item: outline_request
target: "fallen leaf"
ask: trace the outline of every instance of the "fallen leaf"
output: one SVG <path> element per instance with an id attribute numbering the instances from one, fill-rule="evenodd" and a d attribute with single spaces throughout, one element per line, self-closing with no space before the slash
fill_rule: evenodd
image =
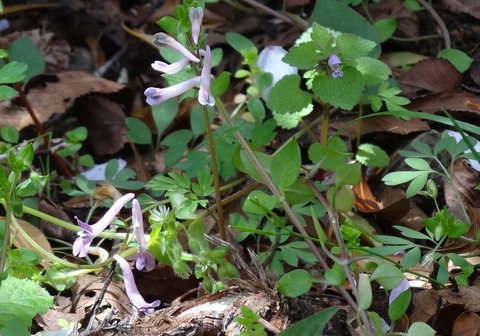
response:
<path id="1" fill-rule="evenodd" d="M 459 316 L 455 321 L 453 325 L 451 336 L 475 336 L 480 334 L 480 317 L 475 313 L 470 311 L 466 311 Z"/>
<path id="2" fill-rule="evenodd" d="M 442 0 L 445 7 L 452 12 L 456 14 L 464 13 L 472 16 L 476 18 L 476 19 L 480 19 L 480 3 L 476 0 Z"/>
<path id="3" fill-rule="evenodd" d="M 399 35 L 403 37 L 415 37 L 419 35 L 419 21 L 417 15 L 405 6 L 401 0 L 384 0 L 378 3 L 369 3 L 368 10 L 374 21 L 387 18 L 395 18 L 397 22 L 397 29 L 395 35 Z"/>
<path id="4" fill-rule="evenodd" d="M 405 96 L 410 97 L 416 97 L 430 93 L 434 93 L 454 91 L 459 89 L 462 82 L 462 76 L 454 66 L 448 61 L 444 59 L 428 59 L 415 64 L 412 69 L 397 76 L 396 78 L 399 82 L 399 86 Z"/>

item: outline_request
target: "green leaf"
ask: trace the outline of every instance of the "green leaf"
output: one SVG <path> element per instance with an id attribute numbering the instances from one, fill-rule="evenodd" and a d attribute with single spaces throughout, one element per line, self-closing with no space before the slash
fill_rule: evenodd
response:
<path id="1" fill-rule="evenodd" d="M 420 262 L 421 256 L 421 251 L 419 247 L 415 247 L 409 251 L 403 256 L 402 261 L 402 266 L 405 268 L 410 268 L 416 265 Z"/>
<path id="2" fill-rule="evenodd" d="M 382 178 L 382 182 L 383 180 L 386 185 L 398 185 L 412 180 L 418 177 L 418 176 L 425 175 L 425 173 L 428 177 L 428 172 L 422 171 L 401 171 L 399 172 L 395 172 L 389 173 Z"/>
<path id="3" fill-rule="evenodd" d="M 391 73 L 390 68 L 386 64 L 379 60 L 367 56 L 355 58 L 356 64 L 356 69 L 362 74 L 366 84 L 368 85 L 379 84 L 387 80 Z"/>
<path id="4" fill-rule="evenodd" d="M 412 168 L 417 170 L 424 171 L 432 171 L 432 169 L 429 164 L 425 159 L 417 158 L 406 158 L 405 161 L 406 164 Z"/>
<path id="5" fill-rule="evenodd" d="M 424 187 L 427 181 L 428 177 L 428 172 L 425 173 L 420 175 L 413 179 L 408 187 L 406 191 L 406 197 L 408 198 L 413 196 L 419 193 Z"/>
<path id="6" fill-rule="evenodd" d="M 249 51 L 253 49 L 256 49 L 256 46 L 247 38 L 240 34 L 232 32 L 228 32 L 227 34 L 226 32 L 226 38 L 229 45 L 233 47 L 236 51 L 240 53 L 244 50 Z"/>
<path id="7" fill-rule="evenodd" d="M 434 336 L 436 335 L 436 331 L 427 324 L 423 322 L 414 322 L 410 327 L 407 332 L 407 336 L 416 336 L 420 335 L 425 336 Z"/>
<path id="8" fill-rule="evenodd" d="M 387 290 L 391 290 L 397 286 L 405 277 L 401 271 L 398 268 L 391 264 L 380 264 L 376 269 L 371 276 L 371 281 L 375 280 L 376 281 Z"/>
<path id="9" fill-rule="evenodd" d="M 340 53 L 343 57 L 350 58 L 357 58 L 362 56 L 366 56 L 376 45 L 376 43 L 370 40 L 362 38 L 356 34 L 352 33 L 345 33 L 339 35 L 336 39 L 336 47 L 340 49 Z"/>
<path id="10" fill-rule="evenodd" d="M 335 314 L 338 310 L 338 307 L 333 306 L 322 310 L 292 325 L 278 334 L 278 336 L 303 336 L 322 335 L 325 327 L 328 322 Z"/>
<path id="11" fill-rule="evenodd" d="M 352 8 L 336 0 L 324 0 L 320 1 L 317 1 L 309 20 L 311 25 L 315 22 L 325 27 L 341 32 L 354 34 L 368 40 L 375 42 L 376 44 L 380 43 L 380 39 L 376 29 L 372 26 L 368 20 Z M 378 57 L 380 54 L 380 49 L 378 45 L 371 53 L 371 57 Z"/>
<path id="12" fill-rule="evenodd" d="M 21 82 L 25 79 L 25 71 L 27 70 L 27 66 L 25 63 L 21 63 L 12 61 L 3 66 L 0 70 L 0 83 L 5 84 Z"/>
<path id="13" fill-rule="evenodd" d="M 345 142 L 340 138 L 340 137 L 336 136 L 329 139 L 327 145 L 324 145 L 319 143 L 315 143 L 310 146 L 308 152 L 309 159 L 315 164 L 316 164 L 323 160 L 321 167 L 327 170 L 334 170 L 338 166 L 346 162 L 346 161 L 349 156 Z"/>
<path id="14" fill-rule="evenodd" d="M 403 236 L 414 239 L 425 240 L 430 240 L 430 237 L 423 233 L 416 230 L 410 229 L 410 228 L 397 225 L 393 227 L 400 231 Z M 404 243 L 406 242 L 401 241 L 400 244 Z M 396 237 L 398 238 L 396 239 L 404 239 Z M 390 244 L 392 243 L 390 239 Z"/>
<path id="15" fill-rule="evenodd" d="M 379 20 L 373 23 L 373 26 L 377 32 L 379 36 L 380 43 L 384 42 L 390 38 L 393 34 L 395 31 L 397 27 L 397 22 L 396 18 L 392 17 L 388 18 L 387 18 Z"/>
<path id="16" fill-rule="evenodd" d="M 251 141 L 255 146 L 260 147 L 265 145 L 271 142 L 275 138 L 277 134 L 275 131 L 277 125 L 274 119 L 270 119 L 263 122 L 259 122 L 255 123 L 251 133 Z"/>
<path id="17" fill-rule="evenodd" d="M 178 111 L 178 103 L 176 98 L 172 98 L 168 100 L 157 105 L 152 106 L 152 115 L 156 128 L 158 137 L 162 136 L 164 132 L 174 119 Z"/>
<path id="18" fill-rule="evenodd" d="M 269 211 L 279 206 L 279 203 L 275 195 L 268 195 L 260 190 L 256 190 L 252 191 L 244 202 L 242 208 L 243 211 L 250 214 L 254 214 L 265 215 Z"/>
<path id="19" fill-rule="evenodd" d="M 358 184 L 361 180 L 361 163 L 345 163 L 340 165 L 335 168 L 336 184 L 337 187 L 348 185 L 353 185 Z"/>
<path id="20" fill-rule="evenodd" d="M 408 289 L 407 290 L 401 293 L 390 305 L 388 309 L 388 315 L 392 321 L 398 321 L 406 312 L 410 304 L 411 298 L 411 291 L 412 290 Z"/>
<path id="21" fill-rule="evenodd" d="M 268 97 L 267 105 L 269 108 L 277 113 L 283 114 L 291 112 L 297 112 L 307 107 L 312 101 L 310 94 L 302 90 L 300 87 L 301 76 L 297 75 L 289 75 L 282 77 L 271 90 Z"/>
<path id="22" fill-rule="evenodd" d="M 270 175 L 273 181 L 283 194 L 284 190 L 294 183 L 299 176 L 301 164 L 301 157 L 300 148 L 295 138 L 293 138 L 281 147 L 273 157 L 270 173 Z"/>
<path id="23" fill-rule="evenodd" d="M 334 209 L 345 213 L 351 210 L 354 204 L 355 196 L 350 186 L 344 185 L 338 187 L 332 187 L 328 189 L 327 194 L 327 198 L 329 202 Z"/>
<path id="24" fill-rule="evenodd" d="M 137 144 L 152 144 L 152 135 L 149 127 L 143 122 L 136 118 L 128 117 L 124 119 L 128 129 L 127 134 L 128 138 L 133 142 Z"/>
<path id="25" fill-rule="evenodd" d="M 6 314 L 10 314 L 21 320 L 25 326 L 30 327 L 34 316 L 42 313 L 46 313 L 48 309 L 53 306 L 53 298 L 48 292 L 33 281 L 26 279 L 19 279 L 9 276 L 8 278 L 2 281 L 0 288 L 0 302 L 2 303 L 0 306 L 0 316 Z"/>
<path id="26" fill-rule="evenodd" d="M 252 162 L 250 158 L 243 149 L 239 149 L 239 151 L 235 154 L 233 159 L 236 168 L 241 171 L 245 173 L 258 181 L 263 181 L 263 179 L 256 167 Z M 272 161 L 272 157 L 271 157 L 266 154 L 259 152 L 254 151 L 254 154 L 268 173 L 269 169 L 270 171 Z"/>
<path id="27" fill-rule="evenodd" d="M 385 151 L 378 146 L 370 144 L 361 144 L 356 155 L 356 160 L 364 165 L 372 167 L 386 167 L 390 161 L 388 156 Z"/>
<path id="28" fill-rule="evenodd" d="M 223 71 L 212 82 L 211 87 L 211 93 L 214 97 L 218 97 L 224 94 L 229 87 L 230 85 L 230 77 L 231 73 L 226 71 Z"/>
<path id="29" fill-rule="evenodd" d="M 16 144 L 19 140 L 19 133 L 15 127 L 10 125 L 6 125 L 8 126 L 1 127 L 0 130 L 0 136 L 4 141 Z"/>
<path id="30" fill-rule="evenodd" d="M 179 20 L 170 16 L 164 16 L 156 22 L 160 27 L 163 30 L 168 33 L 173 35 L 177 35 L 179 32 Z"/>
<path id="31" fill-rule="evenodd" d="M 39 50 L 32 41 L 30 37 L 23 37 L 12 42 L 8 47 L 10 61 L 26 63 L 27 67 L 25 71 L 25 77 L 24 82 L 35 76 L 45 72 L 45 62 L 43 57 Z"/>
<path id="32" fill-rule="evenodd" d="M 286 55 L 281 59 L 285 62 L 292 66 L 296 67 L 300 69 L 309 69 L 313 68 L 318 65 L 319 59 L 320 58 L 313 43 L 307 42 L 292 47 Z"/>
<path id="33" fill-rule="evenodd" d="M 0 100 L 8 100 L 12 98 L 17 96 L 17 91 L 13 88 L 9 86 L 5 85 L 0 85 Z"/>
<path id="34" fill-rule="evenodd" d="M 359 274 L 358 291 L 359 292 L 358 309 L 360 311 L 364 311 L 368 309 L 371 305 L 372 303 L 372 289 L 370 281 L 369 275 L 365 273 Z"/>
<path id="35" fill-rule="evenodd" d="M 78 127 L 72 130 L 65 133 L 66 137 L 70 142 L 75 143 L 79 143 L 87 139 L 88 133 L 87 128 L 82 126 L 83 127 Z"/>
<path id="36" fill-rule="evenodd" d="M 286 129 L 290 129 L 295 127 L 299 124 L 303 117 L 310 114 L 313 110 L 313 106 L 314 105 L 310 104 L 308 106 L 300 111 L 296 112 L 292 112 L 283 114 L 275 113 L 277 112 L 273 111 L 273 115 L 278 126 L 283 128 Z"/>
<path id="37" fill-rule="evenodd" d="M 473 59 L 467 55 L 467 54 L 460 50 L 456 49 L 444 49 L 438 53 L 437 57 L 446 59 L 455 66 L 456 69 L 461 73 L 463 73 L 468 70 L 473 62 Z"/>
<path id="38" fill-rule="evenodd" d="M 247 103 L 248 110 L 252 115 L 257 122 L 262 121 L 264 120 L 265 116 L 265 108 L 263 103 L 261 99 L 257 98 L 253 98 Z"/>
<path id="39" fill-rule="evenodd" d="M 302 269 L 297 269 L 283 275 L 279 280 L 277 284 L 277 289 L 283 296 L 290 297 L 297 297 L 306 293 L 311 289 L 313 282 L 313 278 L 311 274 L 307 271 Z"/>
<path id="40" fill-rule="evenodd" d="M 350 111 L 359 101 L 363 92 L 365 83 L 362 74 L 356 69 L 350 66 L 346 66 L 342 68 L 344 75 L 343 77 L 334 78 L 322 72 L 317 75 L 312 83 L 312 89 L 316 97 L 317 97 L 325 103 L 327 103 L 335 107 L 339 107 Z M 283 94 L 283 99 L 290 98 L 292 96 Z M 292 94 L 296 94 L 293 91 Z"/>

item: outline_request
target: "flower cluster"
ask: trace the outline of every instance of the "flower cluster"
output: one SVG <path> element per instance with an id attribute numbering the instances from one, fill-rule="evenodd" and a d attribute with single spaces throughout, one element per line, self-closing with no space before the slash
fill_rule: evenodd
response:
<path id="1" fill-rule="evenodd" d="M 81 257 L 85 257 L 88 253 L 92 241 L 111 224 L 114 219 L 126 203 L 132 200 L 132 222 L 135 236 L 138 247 L 136 258 L 136 269 L 150 271 L 155 267 L 155 259 L 147 248 L 147 242 L 144 233 L 143 222 L 143 218 L 140 206 L 133 193 L 129 193 L 119 198 L 98 222 L 92 225 L 87 224 L 75 217 L 79 226 L 84 230 L 78 233 L 78 237 L 73 245 L 73 255 Z M 114 256 L 121 268 L 124 276 L 125 287 L 129 298 L 134 306 L 140 311 L 147 313 L 151 313 L 160 303 L 159 299 L 149 304 L 145 302 L 139 293 L 133 278 L 133 275 L 129 265 L 122 257 L 116 255 Z"/>
<path id="2" fill-rule="evenodd" d="M 206 105 L 215 106 L 215 100 L 210 91 L 211 71 L 211 51 L 209 46 L 206 46 L 205 50 L 201 49 L 196 50 L 198 54 L 203 56 L 202 61 L 178 41 L 164 33 L 158 33 L 154 35 L 154 44 L 160 47 L 168 47 L 178 52 L 182 56 L 180 60 L 170 64 L 159 61 L 152 62 L 152 68 L 160 72 L 168 74 L 176 74 L 187 66 L 190 62 L 202 64 L 202 70 L 200 75 L 189 79 L 177 84 L 164 88 L 149 87 L 145 90 L 146 102 L 150 105 L 156 105 L 169 99 L 180 95 L 195 87 L 199 86 L 198 102 L 202 105 Z M 198 42 L 203 16 L 203 10 L 200 6 L 195 8 L 190 8 L 189 15 L 192 28 L 191 32 L 193 41 L 197 49 Z"/>

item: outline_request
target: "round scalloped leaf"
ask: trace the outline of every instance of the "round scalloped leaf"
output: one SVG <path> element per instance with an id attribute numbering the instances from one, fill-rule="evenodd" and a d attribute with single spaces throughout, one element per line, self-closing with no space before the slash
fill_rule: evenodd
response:
<path id="1" fill-rule="evenodd" d="M 312 89 L 314 93 L 320 100 L 333 106 L 345 109 L 350 111 L 358 102 L 362 94 L 365 83 L 362 74 L 357 69 L 347 66 L 341 69 L 345 76 L 334 78 L 324 73 L 320 73 L 312 82 Z"/>
<path id="2" fill-rule="evenodd" d="M 382 83 L 387 80 L 391 72 L 390 68 L 386 64 L 379 60 L 367 56 L 365 57 L 361 57 L 356 59 L 356 69 L 361 72 L 364 78 L 366 84 L 378 84 Z"/>
<path id="3" fill-rule="evenodd" d="M 310 94 L 300 89 L 300 81 L 301 79 L 299 75 L 287 75 L 282 78 L 270 91 L 268 98 L 267 106 L 276 113 L 283 114 L 291 112 L 298 112 L 305 108 L 310 104 L 311 104 L 312 98 Z"/>

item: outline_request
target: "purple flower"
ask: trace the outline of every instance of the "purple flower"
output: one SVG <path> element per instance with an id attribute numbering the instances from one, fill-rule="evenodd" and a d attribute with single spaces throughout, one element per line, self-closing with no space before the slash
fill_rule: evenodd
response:
<path id="1" fill-rule="evenodd" d="M 190 60 L 184 57 L 179 60 L 179 61 L 169 64 L 164 62 L 158 61 L 156 61 L 151 65 L 153 69 L 167 74 L 175 74 L 179 72 L 181 70 L 188 64 Z"/>
<path id="2" fill-rule="evenodd" d="M 404 292 L 410 288 L 410 284 L 408 280 L 405 277 L 395 288 L 391 290 L 389 298 L 389 307 L 395 299 Z"/>
<path id="3" fill-rule="evenodd" d="M 154 39 L 153 43 L 161 47 L 169 47 L 177 51 L 185 57 L 191 61 L 195 62 L 199 62 L 200 60 L 187 49 L 180 43 L 178 41 L 164 33 L 158 33 L 154 35 Z"/>
<path id="4" fill-rule="evenodd" d="M 135 232 L 135 237 L 138 245 L 138 249 L 136 259 L 136 268 L 139 270 L 146 269 L 146 271 L 151 271 L 155 266 L 155 259 L 150 253 L 147 248 L 147 244 L 144 233 L 143 222 L 143 218 L 139 202 L 135 199 L 133 199 L 132 204 L 132 221 Z"/>
<path id="5" fill-rule="evenodd" d="M 343 77 L 344 74 L 343 73 L 340 69 L 341 64 L 342 62 L 340 58 L 335 54 L 332 54 L 328 60 L 328 66 L 333 70 L 332 74 L 331 74 L 333 78 Z"/>
<path id="6" fill-rule="evenodd" d="M 116 253 L 113 257 L 117 262 L 122 270 L 126 292 L 128 297 L 133 305 L 141 312 L 148 314 L 153 313 L 156 307 L 160 306 L 160 300 L 156 300 L 151 303 L 147 303 L 143 298 L 139 292 L 137 287 L 135 283 L 133 274 L 127 261 Z"/>
<path id="7" fill-rule="evenodd" d="M 198 96 L 198 100 L 201 105 L 206 105 L 215 106 L 215 100 L 211 93 L 210 88 L 210 83 L 212 75 L 211 74 L 211 51 L 209 45 L 206 46 L 205 55 L 203 61 L 203 66 L 201 74 L 201 80 L 199 92 Z"/>
<path id="8" fill-rule="evenodd" d="M 95 224 L 89 225 L 80 220 L 75 216 L 78 224 L 83 230 L 83 231 L 77 233 L 78 237 L 73 245 L 73 255 L 77 255 L 80 257 L 84 257 L 88 254 L 88 250 L 94 238 L 96 237 L 107 228 L 107 227 L 114 219 L 124 205 L 128 202 L 133 199 L 135 195 L 132 193 L 130 193 L 125 195 L 118 199 L 99 221 Z"/>
<path id="9" fill-rule="evenodd" d="M 193 8 L 192 6 L 189 11 L 189 16 L 192 28 L 191 30 L 192 38 L 196 46 L 198 44 L 198 40 L 200 32 L 202 22 L 203 18 L 203 9 L 200 7 Z"/>
<path id="10" fill-rule="evenodd" d="M 169 99 L 178 96 L 200 84 L 201 80 L 200 81 L 200 76 L 198 76 L 185 81 L 172 86 L 160 89 L 161 88 L 150 87 L 146 89 L 144 93 L 147 98 L 146 101 L 149 105 L 156 105 Z"/>

